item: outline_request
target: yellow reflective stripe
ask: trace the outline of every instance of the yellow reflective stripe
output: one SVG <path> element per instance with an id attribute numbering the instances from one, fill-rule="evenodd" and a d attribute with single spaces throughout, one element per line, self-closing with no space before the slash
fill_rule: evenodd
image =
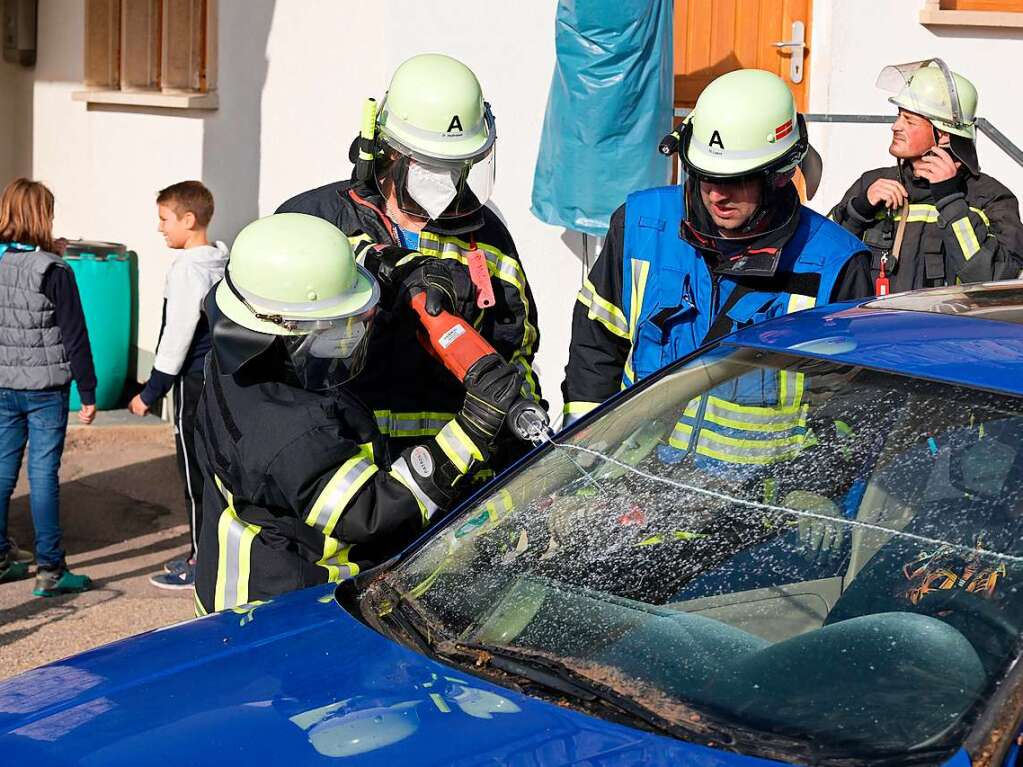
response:
<path id="1" fill-rule="evenodd" d="M 781 412 L 777 410 L 769 411 L 776 414 L 776 418 L 758 423 L 743 419 L 732 418 L 714 408 L 709 403 L 704 415 L 704 419 L 709 422 L 730 428 L 769 433 L 789 430 L 804 427 L 807 421 L 808 406 L 804 405 L 794 412 Z"/>
<path id="2" fill-rule="evenodd" d="M 424 437 L 431 437 L 435 435 L 454 417 L 455 413 L 425 411 L 411 412 L 402 412 L 387 410 L 376 410 L 374 413 L 378 428 L 382 434 L 397 438 Z"/>
<path id="3" fill-rule="evenodd" d="M 790 294 L 786 310 L 786 314 L 811 308 L 815 306 L 816 298 L 814 297 L 797 294 Z"/>
<path id="4" fill-rule="evenodd" d="M 788 459 L 796 455 L 804 448 L 817 442 L 811 433 L 791 435 L 786 437 L 770 439 L 741 439 L 719 434 L 704 428 L 700 430 L 697 446 L 697 453 L 730 463 L 745 464 L 766 464 Z M 668 441 L 671 446 L 681 449 L 687 449 L 692 433 L 692 426 L 679 422 Z M 717 448 L 706 443 L 717 443 Z"/>
<path id="5" fill-rule="evenodd" d="M 630 294 L 630 308 L 629 329 L 632 346 L 626 361 L 624 373 L 629 383 L 634 383 L 636 378 L 633 363 L 633 358 L 639 319 L 645 294 L 646 283 L 648 278 L 650 263 L 639 259 L 633 259 L 631 265 L 632 280 Z M 624 379 L 621 386 L 624 390 L 626 383 Z"/>
<path id="6" fill-rule="evenodd" d="M 939 216 L 939 211 L 935 205 L 923 203 L 917 203 L 909 205 L 909 210 L 906 219 L 906 223 L 937 223 Z M 979 216 L 986 226 L 990 226 L 990 221 L 986 214 L 981 208 L 972 207 L 968 208 Z M 882 211 L 874 215 L 876 220 L 883 220 L 888 216 L 887 212 Z M 892 218 L 896 221 L 901 221 L 901 214 L 895 213 Z"/>
<path id="7" fill-rule="evenodd" d="M 798 406 L 802 396 L 804 387 L 804 374 L 787 371 L 779 371 L 779 407 L 763 406 L 762 409 L 772 411 L 789 411 Z"/>
<path id="8" fill-rule="evenodd" d="M 579 415 L 588 413 L 600 405 L 602 403 L 596 402 L 574 401 L 564 403 L 563 412 L 566 415 Z"/>
<path id="9" fill-rule="evenodd" d="M 980 245 L 973 227 L 968 217 L 964 217 L 952 223 L 952 228 L 961 249 L 966 260 L 970 260 L 980 249 Z"/>
<path id="10" fill-rule="evenodd" d="M 217 487 L 228 504 L 222 513 L 218 522 L 218 565 L 214 609 L 217 611 L 247 603 L 249 599 L 248 594 L 252 542 L 261 530 L 260 526 L 247 523 L 238 516 L 233 503 L 233 497 L 219 478 L 215 478 Z"/>
<path id="11" fill-rule="evenodd" d="M 529 359 L 535 352 L 535 345 L 539 337 L 538 329 L 529 320 L 530 302 L 525 288 L 526 278 L 520 263 L 493 246 L 478 242 L 475 246 L 484 253 L 490 274 L 514 287 L 523 306 L 523 337 L 520 345 L 511 356 L 509 363 L 519 368 L 524 376 L 523 393 L 534 401 L 539 399 L 536 377 Z M 458 238 L 449 236 L 439 237 L 435 234 L 423 231 L 420 236 L 419 252 L 425 255 L 447 259 L 454 259 L 468 267 L 467 252 L 471 251 L 470 244 Z M 409 257 L 399 262 L 404 263 Z"/>
<path id="12" fill-rule="evenodd" d="M 485 503 L 484 508 L 488 512 L 490 522 L 496 522 L 509 513 L 514 510 L 514 504 L 511 495 L 506 489 L 502 488 L 496 495 L 492 497 Z"/>
<path id="13" fill-rule="evenodd" d="M 372 237 L 368 234 L 365 233 L 348 237 L 349 242 L 359 264 L 364 264 L 365 252 L 368 246 L 374 244 Z"/>
<path id="14" fill-rule="evenodd" d="M 379 469 L 372 460 L 371 449 L 367 451 L 366 446 L 360 446 L 359 452 L 341 464 L 314 502 L 305 519 L 306 524 L 329 536 L 335 528 L 342 514 L 355 495 Z"/>
<path id="15" fill-rule="evenodd" d="M 200 599 L 197 591 L 193 591 L 194 599 L 194 611 L 196 617 L 202 617 L 208 614 L 208 612 L 202 603 Z"/>
<path id="16" fill-rule="evenodd" d="M 316 564 L 326 569 L 328 573 L 328 582 L 338 582 L 343 579 L 356 576 L 359 572 L 358 564 L 349 561 L 349 554 L 352 548 L 351 544 L 344 545 L 336 539 L 330 536 L 324 536 L 323 556 Z"/>
<path id="17" fill-rule="evenodd" d="M 718 408 L 734 413 L 746 415 L 763 415 L 766 411 L 771 413 L 790 414 L 795 414 L 800 412 L 801 407 L 799 404 L 787 406 L 740 405 L 731 401 L 717 397 L 709 397 L 708 401 Z"/>
<path id="18" fill-rule="evenodd" d="M 462 474 L 467 473 L 473 461 L 482 461 L 482 455 L 479 449 L 458 423 L 453 418 L 437 435 L 435 439 L 445 454 Z"/>
<path id="19" fill-rule="evenodd" d="M 587 317 L 592 320 L 598 321 L 611 333 L 627 340 L 629 339 L 629 329 L 628 322 L 623 313 L 617 306 L 600 296 L 592 282 L 586 278 L 576 300 L 588 309 Z"/>

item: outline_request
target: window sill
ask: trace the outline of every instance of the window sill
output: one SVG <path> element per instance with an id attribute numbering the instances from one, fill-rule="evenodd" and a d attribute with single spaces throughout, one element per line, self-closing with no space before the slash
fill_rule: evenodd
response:
<path id="1" fill-rule="evenodd" d="M 1023 28 L 1023 13 L 1017 12 L 945 10 L 930 8 L 925 8 L 920 11 L 919 22 L 924 25 L 937 26 L 978 27 L 999 28 Z"/>
<path id="2" fill-rule="evenodd" d="M 194 109 L 213 110 L 218 108 L 219 104 L 217 92 L 199 93 L 167 93 L 151 91 L 91 90 L 73 91 L 72 100 L 93 104 L 152 107 L 178 109 Z"/>

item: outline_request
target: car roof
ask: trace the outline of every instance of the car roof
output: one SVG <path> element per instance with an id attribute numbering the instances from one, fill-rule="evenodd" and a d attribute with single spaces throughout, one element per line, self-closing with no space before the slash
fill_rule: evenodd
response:
<path id="1" fill-rule="evenodd" d="M 741 330 L 727 339 L 728 343 L 822 358 L 961 385 L 1000 391 L 1023 396 L 1023 281 L 917 291 L 852 303 L 834 304 L 799 312 Z"/>

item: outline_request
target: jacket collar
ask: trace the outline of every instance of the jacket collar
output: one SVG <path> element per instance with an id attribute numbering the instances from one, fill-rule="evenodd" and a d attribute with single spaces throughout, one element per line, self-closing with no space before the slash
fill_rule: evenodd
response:
<path id="1" fill-rule="evenodd" d="M 440 236 L 457 236 L 471 233 L 483 228 L 485 221 L 482 208 L 473 213 L 456 218 L 429 222 L 423 230 Z M 358 198 L 353 200 L 357 204 L 374 209 L 376 214 L 390 222 L 389 230 L 397 225 L 386 214 L 386 202 L 375 185 L 358 180 L 353 177 L 350 191 L 354 191 Z M 343 186 L 339 193 L 345 195 Z"/>

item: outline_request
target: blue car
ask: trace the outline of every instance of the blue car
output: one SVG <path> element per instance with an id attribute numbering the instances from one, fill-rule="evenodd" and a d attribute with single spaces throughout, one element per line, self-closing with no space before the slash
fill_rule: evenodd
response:
<path id="1" fill-rule="evenodd" d="M 0 683 L 0 762 L 29 765 L 516 765 L 543 767 L 558 765 L 1015 764 L 1023 710 L 1023 480 L 1023 282 L 928 291 L 809 310 L 742 330 L 622 393 L 530 456 L 431 529 L 402 555 L 345 583 L 298 592 L 120 641 Z"/>

